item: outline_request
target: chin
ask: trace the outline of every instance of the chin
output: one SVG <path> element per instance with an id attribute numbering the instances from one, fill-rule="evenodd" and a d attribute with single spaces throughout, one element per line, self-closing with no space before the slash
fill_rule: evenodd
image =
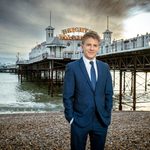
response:
<path id="1" fill-rule="evenodd" d="M 88 57 L 90 60 L 95 58 L 95 56 L 91 56 L 93 57 Z"/>

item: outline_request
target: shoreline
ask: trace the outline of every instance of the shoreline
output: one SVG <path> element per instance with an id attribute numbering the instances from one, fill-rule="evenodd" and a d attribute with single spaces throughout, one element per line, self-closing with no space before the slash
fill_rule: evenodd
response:
<path id="1" fill-rule="evenodd" d="M 33 149 L 59 150 L 70 150 L 70 126 L 64 117 L 63 111 L 59 112 L 55 112 L 33 113 L 22 113 L 4 114 L 0 114 L 0 149 L 5 150 L 9 150 L 24 149 L 28 150 Z M 150 147 L 150 132 L 149 128 L 150 118 L 150 111 L 113 111 L 112 116 L 112 122 L 108 130 L 107 140 L 106 141 L 105 150 L 125 150 L 129 149 L 135 150 L 139 149 L 143 150 L 147 150 L 148 147 Z M 89 150 L 89 142 L 87 145 L 87 150 Z"/>
<path id="2" fill-rule="evenodd" d="M 17 115 L 32 114 L 42 114 L 57 113 L 62 113 L 65 111 L 63 110 L 54 110 L 50 111 L 20 111 L 16 112 L 18 111 L 14 112 L 9 111 L 5 112 L 0 112 L 0 118 L 1 116 L 2 115 Z M 150 110 L 134 110 L 136 111 L 130 110 L 121 110 L 123 111 L 115 109 L 111 112 L 115 113 L 120 112 L 150 112 Z"/>

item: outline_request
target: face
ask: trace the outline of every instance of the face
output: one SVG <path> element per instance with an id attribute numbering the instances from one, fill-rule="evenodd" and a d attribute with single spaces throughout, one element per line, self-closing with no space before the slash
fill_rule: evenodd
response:
<path id="1" fill-rule="evenodd" d="M 95 58 L 97 53 L 99 49 L 99 43 L 97 39 L 89 38 L 88 39 L 87 38 L 82 46 L 83 51 L 84 55 L 87 59 L 91 60 Z"/>

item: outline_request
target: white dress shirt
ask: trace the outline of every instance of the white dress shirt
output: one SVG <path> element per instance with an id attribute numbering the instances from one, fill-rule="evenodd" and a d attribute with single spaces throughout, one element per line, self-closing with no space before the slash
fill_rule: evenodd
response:
<path id="1" fill-rule="evenodd" d="M 92 60 L 87 59 L 83 54 L 83 60 L 88 74 L 91 81 L 91 76 L 90 69 L 91 71 L 91 66 L 90 62 L 93 61 L 94 65 L 94 67 L 96 74 L 96 81 L 98 78 L 98 73 L 97 69 L 96 58 L 95 58 Z"/>

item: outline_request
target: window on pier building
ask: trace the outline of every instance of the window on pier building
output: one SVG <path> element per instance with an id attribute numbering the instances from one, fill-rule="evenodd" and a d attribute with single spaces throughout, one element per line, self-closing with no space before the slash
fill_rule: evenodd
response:
<path id="1" fill-rule="evenodd" d="M 50 33 L 49 31 L 48 35 L 49 37 L 53 37 L 53 33 Z"/>
<path id="2" fill-rule="evenodd" d="M 105 46 L 106 50 L 106 53 L 108 53 L 108 45 Z"/>
<path id="3" fill-rule="evenodd" d="M 144 47 L 144 36 L 142 36 L 142 47 Z"/>
<path id="4" fill-rule="evenodd" d="M 79 43 L 76 45 L 79 47 L 82 45 Z"/>
<path id="5" fill-rule="evenodd" d="M 131 41 L 133 46 L 133 49 L 137 47 L 137 39 L 136 38 Z"/>
<path id="6" fill-rule="evenodd" d="M 70 45 L 69 41 L 67 44 L 68 48 Z"/>
<path id="7" fill-rule="evenodd" d="M 62 51 L 60 46 L 59 51 L 59 56 L 61 59 L 61 52 L 62 54 L 61 50 Z"/>
<path id="8" fill-rule="evenodd" d="M 125 50 L 129 49 L 129 41 L 127 40 L 125 41 L 124 42 L 124 48 Z"/>
<path id="9" fill-rule="evenodd" d="M 112 50 L 112 52 L 115 52 L 115 47 L 113 43 L 111 46 Z"/>

